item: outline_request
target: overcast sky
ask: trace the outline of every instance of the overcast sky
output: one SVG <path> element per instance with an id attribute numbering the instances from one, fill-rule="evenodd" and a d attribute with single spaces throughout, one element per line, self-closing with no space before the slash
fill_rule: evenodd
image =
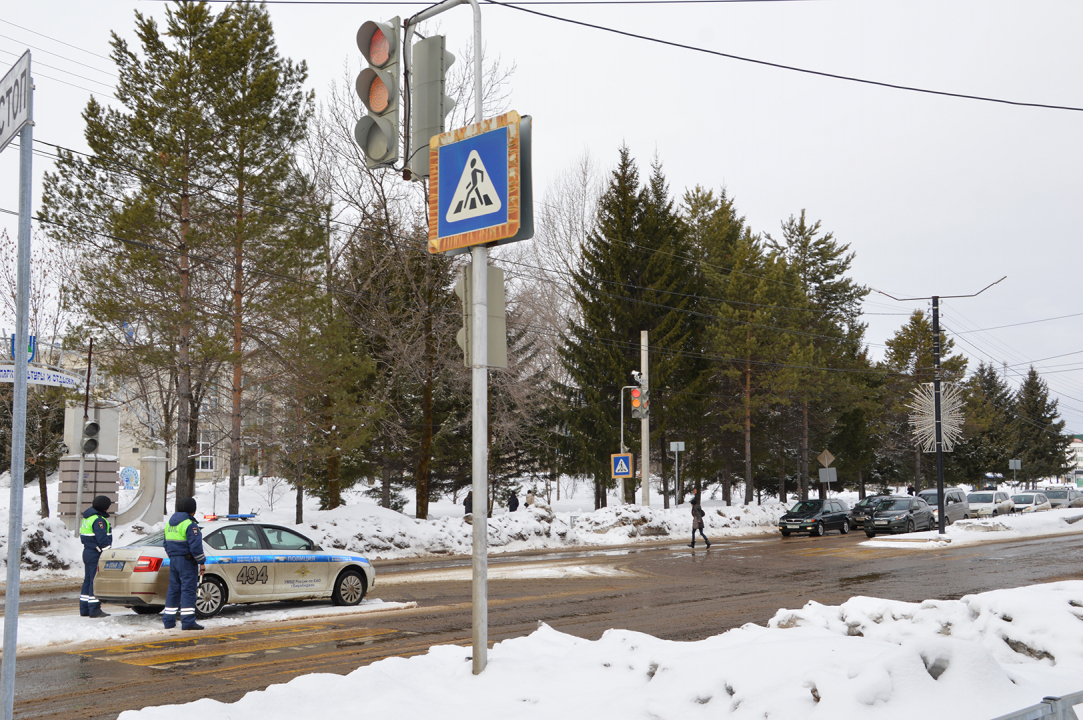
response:
<path id="1" fill-rule="evenodd" d="M 534 180 L 536 197 L 587 150 L 607 168 L 625 142 L 645 173 L 657 154 L 676 196 L 696 184 L 728 190 L 754 231 L 778 234 L 781 221 L 803 209 L 855 252 L 854 280 L 899 297 L 972 294 L 1005 275 L 1008 279 L 977 298 L 943 301 L 942 323 L 975 368 L 981 359 L 1003 366 L 1013 387 L 1033 362 L 1056 395 L 1070 432 L 1083 434 L 1083 307 L 1079 285 L 1083 167 L 1083 113 L 939 96 L 822 77 L 664 45 L 533 15 L 521 10 L 482 4 L 485 52 L 515 66 L 510 108 L 534 117 Z M 725 54 L 890 84 L 1027 103 L 1083 108 L 1083 4 L 1070 0 L 797 0 L 676 4 L 526 5 L 531 10 Z M 105 103 L 114 78 L 108 43 L 110 29 L 131 40 L 135 10 L 162 18 L 165 3 L 148 0 L 35 0 L 7 3 L 0 21 L 0 65 L 6 69 L 29 47 L 35 65 L 35 139 L 84 150 L 80 113 L 92 91 Z M 310 86 L 320 95 L 360 62 L 353 36 L 361 22 L 415 14 L 423 5 L 271 4 L 279 46 L 285 56 L 308 62 Z M 927 301 L 897 303 L 874 293 L 866 303 L 870 347 L 876 357 L 913 308 L 928 308 Z M 440 16 L 448 47 L 460 56 L 472 33 L 470 9 L 464 5 Z M 12 147 L 0 156 L 0 209 L 17 210 L 18 152 Z M 35 209 L 47 160 L 35 157 Z M 0 225 L 15 235 L 15 217 L 0 214 Z"/>

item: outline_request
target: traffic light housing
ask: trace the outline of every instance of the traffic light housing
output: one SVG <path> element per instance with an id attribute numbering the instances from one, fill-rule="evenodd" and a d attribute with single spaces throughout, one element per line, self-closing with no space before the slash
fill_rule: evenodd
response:
<path id="1" fill-rule="evenodd" d="M 98 448 L 100 443 L 99 439 L 100 427 L 99 423 L 91 420 L 84 423 L 80 445 L 81 453 L 86 454 L 94 454 Z"/>
<path id="2" fill-rule="evenodd" d="M 445 132 L 445 117 L 456 104 L 453 99 L 445 95 L 447 70 L 455 62 L 455 56 L 445 50 L 446 42 L 444 36 L 436 35 L 416 42 L 412 49 L 410 90 L 411 102 L 409 114 L 411 118 L 410 155 L 406 160 L 413 176 L 428 177 L 430 172 L 429 144 L 432 137 Z"/>
<path id="3" fill-rule="evenodd" d="M 399 127 L 400 39 L 401 21 L 397 16 L 386 23 L 367 21 L 359 29 L 356 36 L 357 45 L 370 66 L 361 71 L 355 83 L 355 90 L 369 112 L 355 124 L 354 135 L 355 141 L 365 154 L 367 166 L 371 168 L 392 165 L 398 160 L 398 153 L 400 132 Z"/>
<path id="4" fill-rule="evenodd" d="M 638 388 L 632 388 L 631 393 L 632 398 L 631 403 L 632 407 L 631 414 L 633 418 L 645 418 L 649 416 L 649 391 L 645 386 Z"/>

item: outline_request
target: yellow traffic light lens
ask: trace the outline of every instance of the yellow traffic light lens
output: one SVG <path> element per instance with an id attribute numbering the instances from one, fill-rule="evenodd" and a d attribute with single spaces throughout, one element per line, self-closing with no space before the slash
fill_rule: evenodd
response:
<path id="1" fill-rule="evenodd" d="M 633 407 L 640 407 L 641 403 L 641 402 L 638 398 L 634 398 L 631 403 Z"/>
<path id="2" fill-rule="evenodd" d="M 390 58 L 390 45 L 388 40 L 384 33 L 380 30 L 376 29 L 372 36 L 370 41 L 369 54 L 370 62 L 381 68 Z"/>
<path id="3" fill-rule="evenodd" d="M 372 111 L 376 113 L 381 113 L 387 110 L 389 103 L 389 96 L 387 86 L 379 77 L 375 77 L 369 87 L 368 100 L 368 104 Z"/>

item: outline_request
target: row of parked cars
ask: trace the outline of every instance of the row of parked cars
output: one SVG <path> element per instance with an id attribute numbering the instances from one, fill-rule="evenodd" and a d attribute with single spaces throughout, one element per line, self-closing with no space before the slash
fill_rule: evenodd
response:
<path id="1" fill-rule="evenodd" d="M 929 530 L 939 527 L 939 498 L 937 489 L 927 489 L 915 495 L 873 495 L 860 500 L 851 510 L 843 500 L 825 499 L 800 501 L 779 519 L 779 530 L 785 538 L 795 533 L 819 536 L 836 529 L 845 534 L 854 529 L 863 529 L 869 538 L 881 533 L 902 533 Z M 960 488 L 946 488 L 944 499 L 945 522 L 949 525 L 960 519 L 991 517 L 1018 512 L 1028 513 L 1062 507 L 1083 507 L 1083 493 L 1076 489 L 1062 486 L 1013 494 L 993 489 L 967 493 Z"/>

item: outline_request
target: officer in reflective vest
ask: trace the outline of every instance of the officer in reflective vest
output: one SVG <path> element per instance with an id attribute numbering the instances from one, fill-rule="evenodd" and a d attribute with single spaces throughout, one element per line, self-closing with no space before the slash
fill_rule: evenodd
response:
<path id="1" fill-rule="evenodd" d="M 103 550 L 111 546 L 112 540 L 108 509 L 111 505 L 111 499 L 104 495 L 99 495 L 92 501 L 92 506 L 83 512 L 80 527 L 80 538 L 83 545 L 84 580 L 79 601 L 80 615 L 85 617 L 98 618 L 110 616 L 101 610 L 100 603 L 94 595 L 94 582 L 100 557 Z"/>
<path id="2" fill-rule="evenodd" d="M 166 628 L 170 629 L 176 626 L 176 614 L 180 613 L 182 630 L 200 630 L 205 629 L 196 622 L 195 606 L 199 576 L 204 570 L 205 557 L 199 527 L 195 521 L 196 503 L 195 498 L 179 498 L 176 503 L 176 511 L 169 520 L 165 529 L 165 548 L 170 564 L 169 585 L 162 617 Z"/>

